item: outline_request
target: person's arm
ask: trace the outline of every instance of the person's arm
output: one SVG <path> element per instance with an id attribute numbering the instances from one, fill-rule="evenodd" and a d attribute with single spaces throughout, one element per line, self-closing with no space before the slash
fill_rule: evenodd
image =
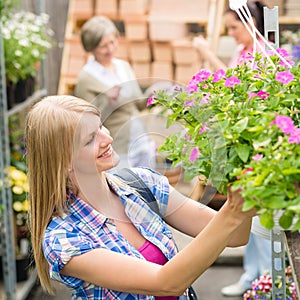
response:
<path id="1" fill-rule="evenodd" d="M 207 40 L 202 37 L 203 36 L 198 36 L 193 39 L 193 44 L 194 46 L 198 51 L 203 59 L 207 61 L 211 68 L 215 70 L 222 69 L 227 69 L 227 67 L 217 56 L 209 47 Z"/>
<path id="2" fill-rule="evenodd" d="M 238 197 L 229 197 L 229 199 L 218 213 L 213 213 L 209 210 L 200 209 L 199 215 L 202 231 L 182 250 L 164 265 L 162 266 L 104 249 L 100 249 L 92 250 L 84 254 L 73 257 L 65 266 L 61 272 L 64 275 L 73 276 L 106 288 L 132 293 L 136 293 L 154 295 L 170 295 L 179 296 L 214 262 L 227 245 L 243 222 L 251 219 L 255 212 L 254 211 L 242 212 L 242 207 L 243 201 Z M 210 221 L 206 227 L 204 223 Z M 182 218 L 188 217 L 185 214 Z"/>
<path id="3" fill-rule="evenodd" d="M 190 236 L 194 237 L 202 231 L 208 223 L 218 212 L 194 200 L 192 200 L 178 192 L 170 185 L 170 194 L 166 216 L 164 218 L 169 225 L 182 232 Z M 247 218 L 236 230 L 232 237 L 228 242 L 227 246 L 231 247 L 235 247 L 243 245 L 247 243 L 249 238 L 250 231 L 252 218 Z M 231 203 L 233 197 L 239 201 L 243 201 L 239 193 L 235 192 L 234 195 L 229 191 L 228 196 L 231 199 L 227 202 Z"/>

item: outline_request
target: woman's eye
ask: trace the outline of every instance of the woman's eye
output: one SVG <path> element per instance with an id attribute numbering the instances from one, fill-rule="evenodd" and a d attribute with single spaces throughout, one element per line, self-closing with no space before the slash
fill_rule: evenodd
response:
<path id="1" fill-rule="evenodd" d="M 91 144 L 94 140 L 95 136 L 94 134 L 91 138 L 86 144 L 87 145 Z"/>

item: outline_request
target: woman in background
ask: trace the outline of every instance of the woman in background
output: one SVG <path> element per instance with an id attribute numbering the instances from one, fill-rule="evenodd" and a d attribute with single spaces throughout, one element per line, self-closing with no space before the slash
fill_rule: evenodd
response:
<path id="1" fill-rule="evenodd" d="M 202 58 L 209 63 L 210 67 L 214 70 L 231 68 L 236 66 L 243 62 L 246 57 L 253 53 L 253 38 L 248 31 L 236 12 L 229 8 L 225 12 L 223 17 L 224 19 L 224 24 L 227 30 L 227 34 L 232 37 L 233 37 L 237 45 L 235 50 L 232 55 L 228 65 L 225 65 L 223 61 L 212 51 L 209 48 L 208 41 L 201 36 L 195 37 L 193 43 L 196 48 L 199 52 Z M 261 1 L 248 1 L 247 5 L 251 14 L 254 24 L 260 33 L 264 36 L 264 24 L 263 11 L 264 3 Z M 259 47 L 257 47 L 257 51 L 261 51 Z M 259 42 L 263 45 L 263 41 Z"/>
<path id="2" fill-rule="evenodd" d="M 88 20 L 81 28 L 81 40 L 84 50 L 91 55 L 79 74 L 75 88 L 74 95 L 93 103 L 101 109 L 103 125 L 107 128 L 114 139 L 114 147 L 120 156 L 121 161 L 118 168 L 140 166 L 155 167 L 155 145 L 147 133 L 141 117 L 140 111 L 146 108 L 146 100 L 141 90 L 133 70 L 129 63 L 123 60 L 115 58 L 118 45 L 119 31 L 113 22 L 104 16 L 95 16 Z"/>

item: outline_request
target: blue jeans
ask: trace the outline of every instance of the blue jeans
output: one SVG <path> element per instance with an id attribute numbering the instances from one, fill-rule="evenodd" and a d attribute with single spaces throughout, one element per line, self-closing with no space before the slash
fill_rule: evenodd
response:
<path id="1" fill-rule="evenodd" d="M 272 254 L 271 241 L 255 234 L 251 232 L 249 241 L 246 246 L 243 261 L 243 266 L 245 271 L 240 278 L 239 283 L 242 286 L 250 290 L 252 282 L 267 271 L 271 274 L 272 268 Z"/>

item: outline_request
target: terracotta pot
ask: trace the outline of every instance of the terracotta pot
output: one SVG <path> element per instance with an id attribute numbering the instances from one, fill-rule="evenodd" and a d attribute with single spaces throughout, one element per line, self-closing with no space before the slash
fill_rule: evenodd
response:
<path id="1" fill-rule="evenodd" d="M 217 190 L 213 187 L 208 185 L 204 185 L 200 177 L 197 182 L 193 192 L 191 196 L 191 198 L 204 204 L 216 210 L 220 209 L 227 199 L 226 195 L 221 194 L 217 192 Z"/>

